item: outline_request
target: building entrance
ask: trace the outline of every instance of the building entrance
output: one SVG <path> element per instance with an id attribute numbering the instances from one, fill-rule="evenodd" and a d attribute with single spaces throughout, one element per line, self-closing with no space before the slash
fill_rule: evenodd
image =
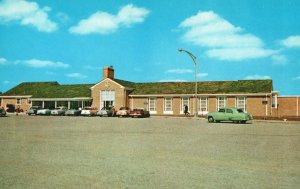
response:
<path id="1" fill-rule="evenodd" d="M 104 107 L 110 107 L 115 106 L 115 91 L 113 90 L 102 90 L 100 93 L 100 108 L 102 109 Z"/>

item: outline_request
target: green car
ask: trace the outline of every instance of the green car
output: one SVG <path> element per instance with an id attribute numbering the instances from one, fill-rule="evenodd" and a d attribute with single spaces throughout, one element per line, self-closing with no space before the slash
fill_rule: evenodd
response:
<path id="1" fill-rule="evenodd" d="M 218 112 L 212 112 L 207 114 L 206 116 L 208 120 L 209 123 L 215 122 L 226 121 L 232 121 L 236 123 L 245 123 L 248 121 L 253 119 L 253 117 L 251 114 L 243 112 L 243 110 L 242 109 L 234 108 L 220 108 Z"/>

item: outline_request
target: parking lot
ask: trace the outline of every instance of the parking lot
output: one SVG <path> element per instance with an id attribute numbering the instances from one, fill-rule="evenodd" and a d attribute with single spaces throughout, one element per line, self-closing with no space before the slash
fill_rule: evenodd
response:
<path id="1" fill-rule="evenodd" d="M 156 117 L 135 119 L 131 118 L 118 118 L 47 116 L 8 115 L 10 116 L 0 118 L 0 188 L 125 188 L 168 188 L 172 189 L 193 188 L 296 188 L 300 186 L 300 122 L 277 122 L 255 121 L 250 124 L 216 123 L 209 123 L 205 120 L 189 118 L 174 118 Z"/>

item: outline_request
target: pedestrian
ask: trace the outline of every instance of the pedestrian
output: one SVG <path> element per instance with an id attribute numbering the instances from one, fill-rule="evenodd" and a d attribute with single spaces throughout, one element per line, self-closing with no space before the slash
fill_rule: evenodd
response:
<path id="1" fill-rule="evenodd" d="M 20 111 L 20 106 L 18 106 L 16 110 L 16 114 L 18 117 L 18 115 Z"/>
<path id="2" fill-rule="evenodd" d="M 115 116 L 116 113 L 115 108 L 113 105 L 111 109 L 112 111 L 112 116 Z"/>
<path id="3" fill-rule="evenodd" d="M 188 108 L 188 107 L 185 103 L 184 108 L 184 112 L 185 116 L 189 115 Z"/>

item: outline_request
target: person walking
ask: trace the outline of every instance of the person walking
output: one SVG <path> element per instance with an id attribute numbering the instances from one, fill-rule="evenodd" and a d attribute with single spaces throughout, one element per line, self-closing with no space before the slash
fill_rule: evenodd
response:
<path id="1" fill-rule="evenodd" d="M 189 116 L 188 107 L 185 103 L 184 108 L 184 110 L 185 118 L 188 114 Z"/>

